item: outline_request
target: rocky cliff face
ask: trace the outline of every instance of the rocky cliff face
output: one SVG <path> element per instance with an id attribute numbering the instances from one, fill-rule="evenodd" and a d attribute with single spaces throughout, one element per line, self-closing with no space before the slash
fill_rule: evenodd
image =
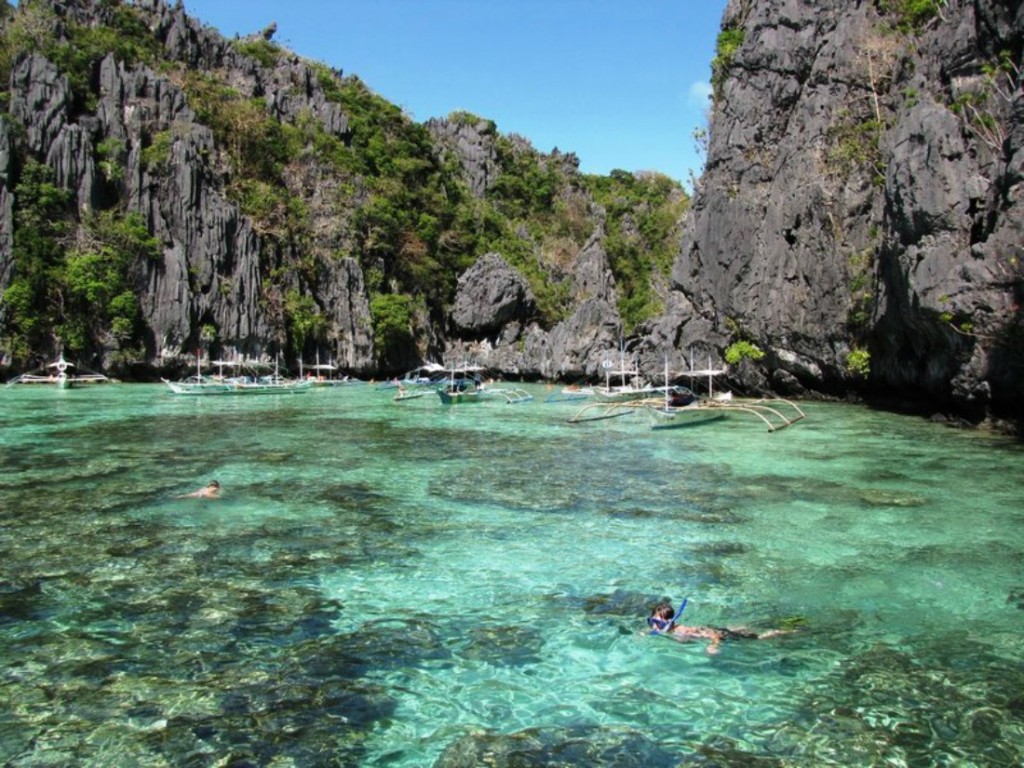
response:
<path id="1" fill-rule="evenodd" d="M 715 94 L 708 155 L 669 283 L 651 279 L 664 311 L 624 341 L 650 375 L 659 375 L 665 355 L 719 365 L 734 342 L 748 341 L 766 354 L 733 367 L 733 383 L 748 391 L 873 395 L 906 399 L 979 418 L 989 413 L 1020 416 L 1024 384 L 1022 299 L 1024 134 L 1020 71 L 1024 15 L 1018 4 L 988 0 L 948 0 L 911 6 L 891 0 L 851 3 L 836 0 L 731 0 L 722 21 L 728 40 L 715 63 Z M 302 203 L 302 228 L 247 214 L 228 188 L 238 174 L 226 148 L 187 93 L 187 73 L 200 73 L 293 129 L 353 144 L 360 131 L 325 84 L 323 71 L 280 48 L 266 61 L 253 49 L 226 39 L 162 0 L 137 0 L 133 5 L 171 68 L 151 67 L 112 54 L 99 59 L 91 78 L 89 107 L 57 62 L 32 52 L 10 63 L 10 120 L 0 120 L 0 289 L 15 278 L 16 203 L 12 199 L 16 144 L 51 168 L 56 183 L 72 192 L 80 215 L 116 204 L 140 216 L 159 242 L 160 258 L 136 260 L 129 275 L 141 307 L 144 362 L 157 368 L 190 353 L 211 328 L 220 355 L 270 359 L 287 341 L 366 376 L 379 373 L 369 299 L 398 256 L 423 260 L 424 234 L 406 232 L 391 251 L 373 254 L 395 218 L 364 177 L 327 172 L 313 140 L 279 177 L 287 196 Z M 405 356 L 467 360 L 523 376 L 575 378 L 594 373 L 623 343 L 622 299 L 631 299 L 613 277 L 607 214 L 587 192 L 572 155 L 540 156 L 531 184 L 562 180 L 546 204 L 562 212 L 565 235 L 540 240 L 522 220 L 507 251 L 470 259 L 443 312 L 416 310 L 413 341 Z M 426 124 L 435 162 L 481 204 L 465 208 L 483 222 L 486 201 L 511 195 L 502 167 L 534 152 L 522 138 L 498 136 L 491 122 L 463 115 Z M 87 0 L 51 0 L 51 36 L 60 39 L 72 22 L 87 26 L 105 21 L 116 6 Z M 555 323 L 540 321 L 540 297 L 516 266 L 537 262 L 559 286 L 567 307 Z M 299 307 L 320 326 L 313 343 L 298 344 L 286 321 Z M 121 172 L 113 178 L 98 160 L 114 140 Z M 443 232 L 436 253 L 458 250 L 462 234 Z M 616 224 L 619 242 L 637 234 L 629 214 Z"/>
<path id="2" fill-rule="evenodd" d="M 309 119 L 346 146 L 365 138 L 352 130 L 336 94 L 328 98 L 322 70 L 281 49 L 228 41 L 164 0 L 139 0 L 131 5 L 169 67 L 149 66 L 111 54 L 97 62 L 83 97 L 57 62 L 37 53 L 21 54 L 10 63 L 10 114 L 24 136 L 22 152 L 51 168 L 55 184 L 73 193 L 78 228 L 92 211 L 116 209 L 140 215 L 160 245 L 160 258 L 137 260 L 131 269 L 131 285 L 139 300 L 144 337 L 139 362 L 159 368 L 177 364 L 201 346 L 221 357 L 255 360 L 313 352 L 361 375 L 377 375 L 380 361 L 374 346 L 367 266 L 380 284 L 380 273 L 394 269 L 394 252 L 359 253 L 393 225 L 394 211 L 374 209 L 373 179 L 327 167 L 311 144 L 286 167 L 279 180 L 303 210 L 302 231 L 245 214 L 239 202 L 237 159 L 200 114 L 184 81 L 196 72 L 200 87 L 221 87 L 241 106 L 258 103 L 268 116 L 310 136 Z M 528 345 L 547 345 L 525 282 L 500 257 L 484 258 L 462 280 L 451 321 L 417 310 L 414 343 L 401 358 L 410 367 L 418 357 L 471 355 L 483 363 L 536 374 L 549 363 L 523 353 Z M 481 199 L 500 175 L 496 131 L 490 121 L 433 120 L 426 127 L 435 138 L 437 162 L 450 162 L 472 195 Z M 69 38 L 72 25 L 85 29 L 114 23 L 118 6 L 89 0 L 53 0 L 41 4 L 29 27 L 49 26 L 42 36 L 59 42 Z M 7 172 L 13 170 L 7 122 L 0 123 L 0 289 L 8 288 L 14 275 L 12 204 Z M 569 272 L 583 270 L 584 293 L 607 299 L 612 278 L 602 253 L 570 246 Z M 319 326 L 318 337 L 301 352 L 289 324 L 296 312 L 288 303 L 301 305 Z M 558 153 L 541 160 L 564 175 L 578 176 L 575 157 Z M 114 179 L 99 170 L 100 146 L 118 146 Z M 117 341 L 109 337 L 93 365 L 107 368 L 117 360 Z M 505 142 L 514 154 L 536 153 L 518 136 Z M 236 111 L 237 130 L 242 134 L 259 116 Z M 417 250 L 416 236 L 406 231 L 395 248 Z M 557 348 L 576 348 L 575 341 L 559 330 Z M 618 322 L 615 307 L 607 306 L 606 325 Z M 585 213 L 591 230 L 598 226 L 599 213 Z M 579 355 L 566 351 L 565 356 L 580 365 Z"/>
<path id="3" fill-rule="evenodd" d="M 1024 158 L 1020 74 L 1024 13 L 1019 4 L 983 0 L 934 3 L 923 17 L 909 18 L 896 3 L 802 2 L 798 0 L 732 0 L 722 23 L 742 41 L 728 62 L 720 62 L 707 164 L 673 276 L 682 304 L 667 321 L 719 350 L 737 336 L 752 340 L 768 353 L 747 380 L 750 384 L 800 391 L 803 387 L 835 392 L 864 388 L 873 395 L 902 397 L 979 416 L 989 410 L 1019 414 L 1024 385 L 1021 363 Z M 870 375 L 865 383 L 850 371 L 851 351 L 870 354 Z"/>
<path id="4" fill-rule="evenodd" d="M 11 146 L 10 127 L 7 120 L 0 118 L 0 286 L 6 287 L 10 282 L 13 265 L 12 253 L 13 245 L 13 201 L 10 187 L 11 153 Z M 3 315 L 3 309 L 0 305 L 0 319 Z"/>
<path id="5" fill-rule="evenodd" d="M 205 328 L 215 329 L 220 356 L 267 360 L 281 352 L 280 297 L 283 288 L 299 286 L 298 277 L 286 277 L 283 286 L 267 286 L 267 270 L 292 258 L 281 250 L 296 247 L 265 236 L 225 193 L 225 168 L 211 130 L 198 120 L 181 87 L 172 78 L 141 65 L 128 65 L 111 55 L 103 59 L 96 74 L 96 107 L 91 114 L 74 113 L 70 82 L 52 61 L 35 54 L 17 58 L 11 70 L 11 115 L 25 130 L 28 153 L 45 160 L 59 185 L 73 191 L 82 214 L 109 204 L 111 194 L 122 200 L 125 211 L 139 213 L 163 247 L 161 259 L 137 264 L 133 278 L 146 330 L 145 356 L 150 364 L 163 367 L 194 351 Z M 172 7 L 159 0 L 139 0 L 134 6 L 147 15 L 149 30 L 170 59 L 196 70 L 225 73 L 233 89 L 245 97 L 262 97 L 270 113 L 281 120 L 296 121 L 300 115 L 312 115 L 330 135 L 345 135 L 348 124 L 338 105 L 327 101 L 310 67 L 292 56 L 272 68 L 262 67 L 186 14 L 181 4 Z M 332 326 L 332 344 L 323 355 L 354 369 L 365 369 L 372 363 L 367 300 L 361 272 L 351 259 L 325 259 L 318 275 L 301 289 L 314 293 Z M 55 3 L 57 37 L 64 19 L 88 26 L 104 19 L 103 7 L 86 1 Z M 115 139 L 123 149 L 119 177 L 113 191 L 98 174 L 95 159 L 99 143 Z M 331 249 L 338 228 L 329 211 L 315 209 L 313 228 L 320 239 L 302 245 L 319 255 Z M 7 286 L 11 276 L 10 239 L 0 244 L 0 285 Z M 166 156 L 155 163 L 144 155 L 157 136 L 167 138 Z M 11 213 L 5 190 L 0 190 L 0 227 L 9 235 Z M 6 157 L 0 150 L 0 166 L 7 168 Z"/>

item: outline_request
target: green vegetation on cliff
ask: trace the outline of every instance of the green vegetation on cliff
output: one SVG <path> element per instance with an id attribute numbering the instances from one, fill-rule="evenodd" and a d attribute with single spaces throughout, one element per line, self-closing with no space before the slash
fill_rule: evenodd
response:
<path id="1" fill-rule="evenodd" d="M 138 214 L 101 213 L 85 215 L 77 224 L 67 214 L 70 195 L 53 184 L 51 169 L 29 158 L 15 190 L 19 203 L 16 214 L 16 237 L 13 252 L 14 278 L 3 294 L 7 340 L 14 357 L 26 358 L 32 349 L 45 348 L 55 335 L 71 350 L 85 350 L 98 341 L 127 354 L 138 341 L 139 302 L 130 282 L 133 263 L 159 256 L 159 246 Z"/>
<path id="2" fill-rule="evenodd" d="M 536 323 L 549 328 L 572 312 L 572 269 L 575 257 L 602 222 L 624 325 L 630 329 L 658 313 L 676 245 L 676 226 L 689 200 L 677 182 L 656 174 L 581 175 L 570 155 L 540 153 L 521 137 L 501 135 L 494 124 L 463 112 L 448 119 L 482 126 L 497 170 L 483 191 L 473 190 L 457 155 L 444 150 L 430 131 L 358 80 L 316 62 L 301 62 L 267 39 L 255 36 L 223 44 L 224 68 L 204 70 L 170 58 L 146 9 L 118 0 L 80 1 L 58 18 L 52 0 L 25 0 L 0 19 L 0 73 L 5 84 L 19 57 L 33 51 L 52 61 L 71 86 L 70 122 L 96 124 L 99 65 L 108 54 L 129 68 L 144 64 L 182 92 L 197 122 L 211 130 L 215 149 L 202 158 L 204 172 L 251 222 L 261 241 L 261 300 L 282 348 L 298 358 L 333 334 L 321 303 L 328 266 L 340 259 L 353 258 L 362 269 L 379 365 L 394 365 L 429 334 L 426 324 L 442 329 L 454 300 L 458 277 L 482 255 L 495 250 L 528 280 L 536 299 Z M 167 185 L 179 170 L 170 163 L 175 144 L 190 131 L 188 125 L 152 122 L 133 137 L 95 135 L 92 159 L 105 184 L 94 211 L 80 210 L 73 191 L 57 187 L 44 159 L 30 151 L 22 127 L 9 119 L 13 140 L 10 188 L 15 190 L 13 280 L 3 294 L 1 344 L 19 360 L 59 342 L 73 353 L 135 354 L 146 338 L 138 310 L 145 264 L 160 255 L 162 245 L 152 239 L 151 211 L 130 212 L 126 162 L 133 156 L 150 185 Z M 338 107 L 347 127 L 334 133 L 311 108 L 285 110 L 262 89 L 245 89 L 246 77 L 229 68 L 242 57 L 262 68 L 261 82 L 290 80 L 297 90 L 296 67 L 306 67 L 323 100 Z"/>
<path id="3" fill-rule="evenodd" d="M 596 202 L 603 206 L 607 214 L 605 247 L 619 292 L 619 307 L 626 333 L 630 333 L 642 322 L 660 314 L 664 307 L 657 288 L 667 286 L 673 261 L 678 251 L 676 232 L 690 201 L 676 181 L 657 173 L 632 174 L 616 169 L 609 176 L 587 176 L 587 184 Z"/>
<path id="4" fill-rule="evenodd" d="M 716 41 L 716 54 L 711 64 L 713 93 L 716 99 L 721 98 L 721 89 L 730 73 L 735 55 L 745 39 L 745 30 L 741 27 L 729 27 L 720 32 Z"/>

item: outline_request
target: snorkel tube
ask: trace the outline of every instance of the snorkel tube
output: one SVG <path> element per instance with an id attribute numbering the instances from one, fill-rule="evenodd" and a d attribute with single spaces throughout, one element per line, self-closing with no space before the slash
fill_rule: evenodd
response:
<path id="1" fill-rule="evenodd" d="M 672 619 L 666 620 L 655 617 L 648 617 L 647 622 L 652 629 L 648 634 L 655 635 L 661 634 L 671 629 L 681 616 L 688 602 L 688 598 L 685 597 Z"/>

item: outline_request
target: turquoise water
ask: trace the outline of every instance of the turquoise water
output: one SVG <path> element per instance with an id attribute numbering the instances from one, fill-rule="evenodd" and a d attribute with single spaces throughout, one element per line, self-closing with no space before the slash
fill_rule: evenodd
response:
<path id="1" fill-rule="evenodd" d="M 158 386 L 122 385 L 67 392 L 28 388 L 0 390 L 0 761 L 3 765 L 188 766 L 596 766 L 748 765 L 759 757 L 775 765 L 1019 765 L 1024 759 L 1024 450 L 1010 441 L 847 405 L 807 403 L 807 420 L 775 434 L 743 419 L 660 433 L 628 418 L 570 426 L 573 406 L 544 404 L 542 386 L 528 404 L 442 407 L 433 396 L 398 404 L 370 385 L 260 398 L 175 398 Z M 799 623 L 801 631 L 768 640 L 725 643 L 720 654 L 645 633 L 644 617 L 659 598 L 689 599 L 685 622 L 765 628 Z M 226 490 L 219 500 L 176 499 L 214 477 Z"/>

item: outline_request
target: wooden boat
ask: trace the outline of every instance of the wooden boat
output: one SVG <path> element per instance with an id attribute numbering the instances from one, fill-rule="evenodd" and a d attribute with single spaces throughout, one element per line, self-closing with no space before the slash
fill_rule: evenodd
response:
<path id="1" fill-rule="evenodd" d="M 7 386 L 12 386 L 16 384 L 44 384 L 54 386 L 59 389 L 67 389 L 86 384 L 92 384 L 113 383 L 114 380 L 102 374 L 84 369 L 80 369 L 74 363 L 67 361 L 61 352 L 58 359 L 35 371 L 19 375 L 7 382 Z"/>
<path id="2" fill-rule="evenodd" d="M 496 387 L 485 383 L 482 376 L 483 366 L 463 366 L 447 369 L 448 375 L 443 385 L 436 390 L 442 404 L 449 405 L 495 401 L 502 401 L 508 404 L 521 404 L 533 400 L 533 395 L 521 388 Z"/>
<path id="3" fill-rule="evenodd" d="M 309 391 L 312 382 L 287 379 L 276 373 L 266 376 L 239 376 L 223 377 L 222 368 L 227 365 L 240 366 L 239 362 L 219 361 L 213 362 L 221 369 L 221 373 L 215 377 L 202 375 L 200 358 L 197 354 L 196 373 L 186 379 L 178 381 L 162 380 L 168 387 L 172 394 L 186 396 L 260 395 L 265 394 L 299 394 Z"/>
<path id="4" fill-rule="evenodd" d="M 168 387 L 173 394 L 195 396 L 222 395 L 231 394 L 231 386 L 227 381 L 197 374 L 178 381 L 172 381 L 165 379 L 161 379 Z"/>
<path id="5" fill-rule="evenodd" d="M 625 353 L 623 349 L 620 353 L 619 369 L 613 371 L 614 363 L 609 359 L 603 360 L 602 367 L 605 373 L 605 384 L 591 387 L 591 396 L 596 400 L 603 403 L 626 402 L 656 395 L 660 390 L 647 384 L 643 379 L 636 362 L 630 368 L 626 367 Z M 619 383 L 612 383 L 615 379 Z"/>
<path id="6" fill-rule="evenodd" d="M 423 389 L 407 390 L 403 386 L 399 386 L 398 392 L 391 398 L 394 403 L 421 398 L 427 395 L 427 391 Z"/>
<path id="7" fill-rule="evenodd" d="M 251 379 L 230 378 L 223 380 L 202 376 L 192 376 L 185 380 L 177 381 L 162 380 L 174 395 L 197 396 L 282 394 L 300 394 L 310 391 L 311 383 L 307 381 L 277 380 L 273 377 L 262 377 Z"/>
<path id="8" fill-rule="evenodd" d="M 667 354 L 665 359 L 663 400 L 659 403 L 652 399 L 645 408 L 652 429 L 671 429 L 702 424 L 724 418 L 724 413 L 701 407 L 701 398 L 690 388 L 678 385 L 672 386 L 669 372 Z M 712 385 L 709 377 L 709 393 Z"/>
<path id="9" fill-rule="evenodd" d="M 559 391 L 549 394 L 545 400 L 546 403 L 575 402 L 591 398 L 594 394 L 594 390 L 592 386 L 586 385 L 582 386 L 577 384 L 572 384 L 561 388 Z"/>
<path id="10" fill-rule="evenodd" d="M 620 417 L 642 412 L 648 415 L 651 429 L 666 429 L 704 424 L 739 415 L 752 416 L 762 422 L 770 432 L 781 430 L 805 418 L 803 411 L 793 402 L 782 399 L 741 399 L 728 396 L 721 396 L 714 399 L 701 399 L 691 405 L 678 408 L 666 408 L 662 398 L 651 398 L 609 403 L 590 403 L 579 410 L 569 419 L 569 423 L 579 423 Z"/>
<path id="11" fill-rule="evenodd" d="M 680 393 L 678 389 L 667 396 L 664 403 L 654 404 L 653 400 L 645 408 L 652 429 L 673 429 L 698 425 L 724 418 L 726 414 L 719 410 L 702 407 L 699 399 L 695 395 L 693 400 L 684 404 L 679 404 L 675 399 Z M 686 388 L 679 388 L 691 394 Z"/>
<path id="12" fill-rule="evenodd" d="M 316 363 L 305 366 L 300 358 L 299 365 L 299 380 L 308 381 L 313 388 L 320 388 L 344 386 L 361 383 L 361 380 L 345 375 L 337 377 L 338 367 L 331 363 L 321 363 L 317 352 Z"/>
<path id="13" fill-rule="evenodd" d="M 614 418 L 642 412 L 648 416 L 651 428 L 657 430 L 699 425 L 718 421 L 733 416 L 751 416 L 765 424 L 770 432 L 781 430 L 805 418 L 804 412 L 793 402 L 783 399 L 735 399 L 730 392 L 714 395 L 713 378 L 725 373 L 725 369 L 713 369 L 710 365 L 706 370 L 692 370 L 682 373 L 692 379 L 708 377 L 708 396 L 699 396 L 690 388 L 666 385 L 661 396 L 608 402 L 594 402 L 583 407 L 569 419 L 570 424 Z M 666 383 L 669 378 L 666 366 Z"/>
<path id="14" fill-rule="evenodd" d="M 402 378 L 389 379 L 378 384 L 377 389 L 385 389 L 404 388 L 408 390 L 419 388 L 424 388 L 429 391 L 435 389 L 447 380 L 446 369 L 442 365 L 435 363 L 426 363 L 405 373 Z"/>

